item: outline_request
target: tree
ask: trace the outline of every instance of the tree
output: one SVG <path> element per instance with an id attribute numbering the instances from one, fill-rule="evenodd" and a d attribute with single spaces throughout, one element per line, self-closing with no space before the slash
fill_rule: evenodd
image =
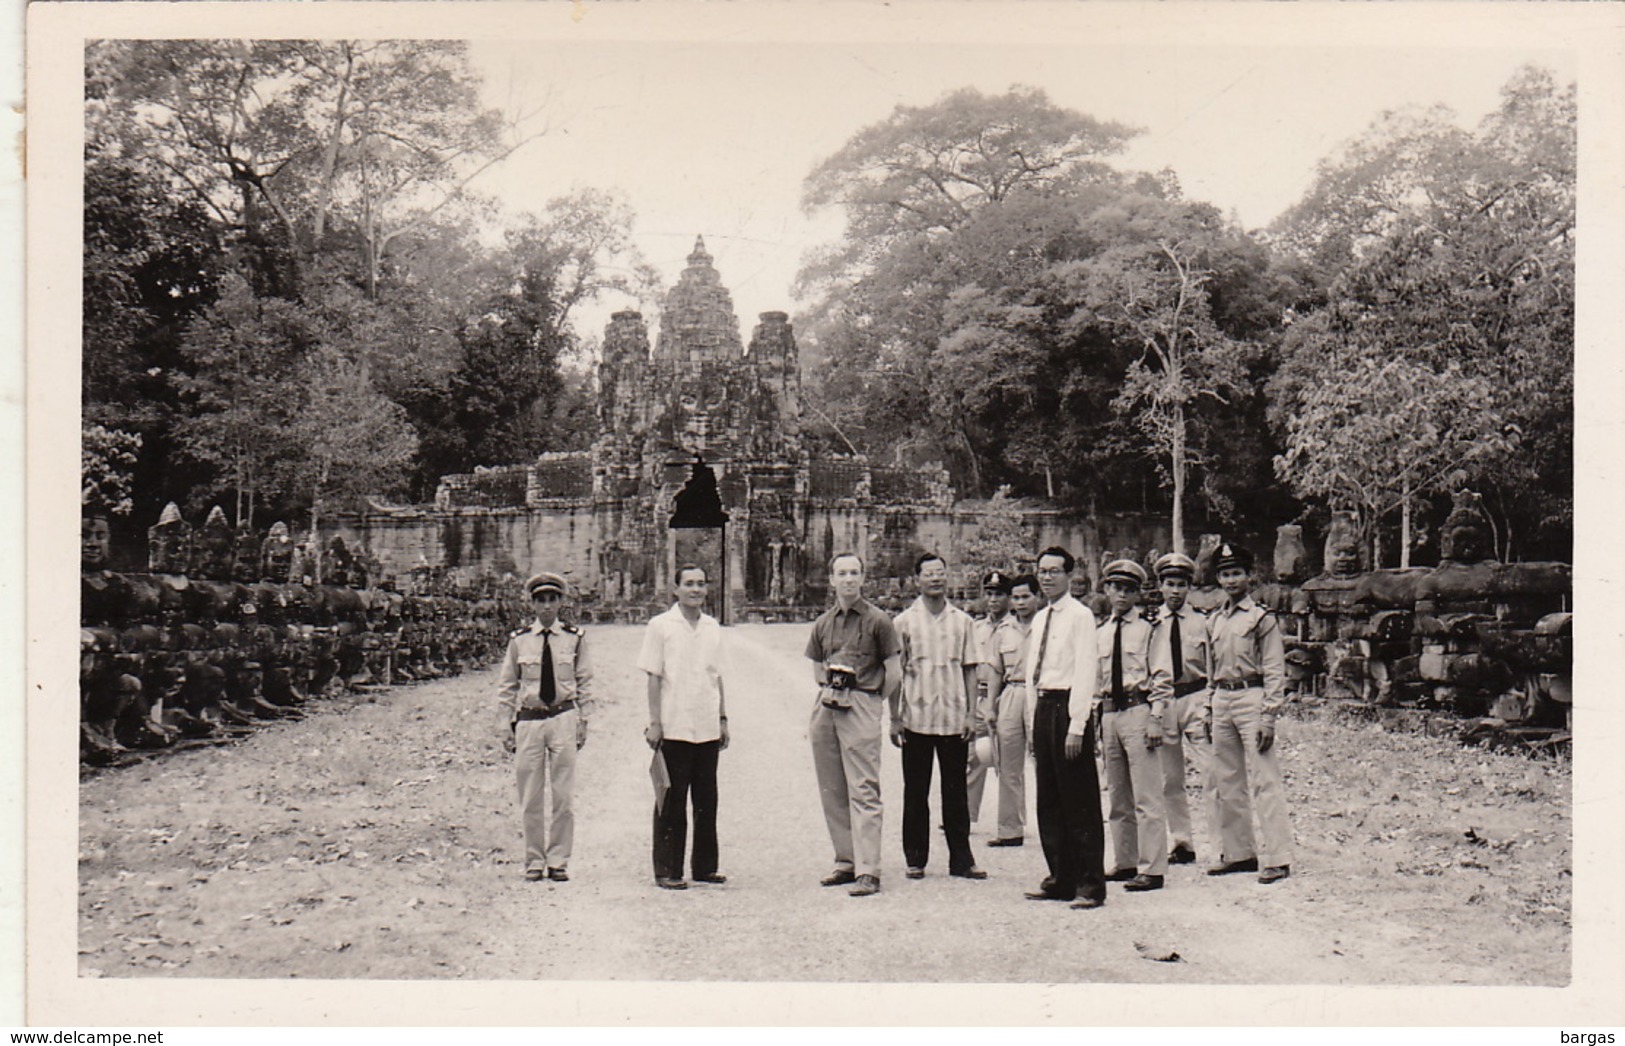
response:
<path id="1" fill-rule="evenodd" d="M 366 493 L 388 493 L 402 478 L 418 444 L 402 408 L 374 389 L 365 364 L 327 346 L 313 351 L 300 366 L 300 385 L 308 391 L 290 433 L 300 455 L 284 464 L 290 473 L 289 486 L 310 496 L 310 548 L 320 550 L 319 527 L 324 510 L 334 502 L 356 501 Z"/>
<path id="2" fill-rule="evenodd" d="M 293 433 L 305 392 L 299 372 L 305 358 L 327 335 L 300 306 L 277 298 L 257 298 L 241 276 L 226 279 L 220 299 L 189 329 L 181 349 L 190 369 L 172 376 L 184 413 L 173 429 L 181 453 L 208 467 L 215 479 L 198 492 L 206 502 L 225 490 L 234 494 L 236 521 L 250 525 L 261 502 L 286 491 L 281 472 L 286 462 L 298 459 L 301 450 Z"/>
<path id="3" fill-rule="evenodd" d="M 129 515 L 133 507 L 133 472 L 142 440 L 139 435 L 91 423 L 82 426 L 82 505 L 117 515 Z"/>
<path id="4" fill-rule="evenodd" d="M 472 180 L 544 131 L 519 132 L 526 113 L 505 128 L 501 113 L 479 108 L 478 81 L 467 63 L 465 44 L 450 41 L 98 41 L 87 48 L 87 123 L 93 139 L 116 142 L 123 155 L 140 155 L 164 172 L 171 189 L 199 200 L 228 228 L 241 229 L 260 292 L 297 297 L 313 255 L 334 246 L 330 239 L 341 224 L 347 233 L 339 242 L 356 252 L 368 297 L 375 296 L 384 259 L 395 240 L 417 230 L 465 192 Z"/>
<path id="5" fill-rule="evenodd" d="M 1417 496 L 1456 489 L 1476 476 L 1482 463 L 1515 447 L 1517 433 L 1496 408 L 1496 391 L 1490 382 L 1452 363 L 1438 370 L 1404 357 L 1388 357 L 1378 350 L 1342 359 L 1306 392 L 1298 409 L 1288 422 L 1285 453 L 1277 458 L 1277 471 L 1301 496 L 1328 498 L 1332 508 L 1357 507 L 1372 547 L 1372 565 L 1383 566 L 1379 523 L 1396 509 L 1403 514 L 1400 566 L 1409 566 L 1411 509 Z"/>
<path id="6" fill-rule="evenodd" d="M 1141 355 L 1129 365 L 1114 408 L 1133 413 L 1172 490 L 1171 527 L 1173 549 L 1185 549 L 1184 512 L 1187 478 L 1192 464 L 1206 464 L 1205 449 L 1193 437 L 1191 410 L 1202 397 L 1227 406 L 1232 398 L 1247 391 L 1241 343 L 1224 335 L 1212 318 L 1206 286 L 1212 275 L 1197 268 L 1187 245 L 1159 240 L 1123 257 L 1120 252 L 1108 252 L 1096 260 L 1106 277 L 1096 288 L 1096 301 L 1112 313 L 1120 310 L 1123 330 L 1142 347 Z"/>
<path id="7" fill-rule="evenodd" d="M 925 231 L 946 231 L 964 224 L 983 206 L 1005 200 L 1022 191 L 1044 192 L 1089 180 L 1115 177 L 1101 159 L 1119 151 L 1138 130 L 1055 106 L 1040 89 L 1014 87 L 1002 95 L 988 97 L 974 88 L 960 88 L 927 107 L 899 106 L 888 119 L 859 131 L 838 151 L 818 165 L 806 180 L 803 201 L 808 210 L 839 204 L 846 210 L 848 246 L 884 245 L 897 236 Z"/>
<path id="8" fill-rule="evenodd" d="M 1009 486 L 1004 484 L 996 490 L 980 520 L 974 536 L 965 542 L 962 549 L 962 560 L 975 585 L 986 571 L 997 569 L 1008 572 L 1015 568 L 1021 559 L 1033 553 L 1029 534 Z"/>
<path id="9" fill-rule="evenodd" d="M 1503 88 L 1501 106 L 1470 132 L 1451 125 L 1448 110 L 1431 110 L 1426 121 L 1386 114 L 1372 129 L 1325 164 L 1305 200 L 1276 227 L 1281 243 L 1297 248 L 1323 270 L 1325 304 L 1296 319 L 1284 339 L 1282 365 L 1271 387 L 1272 421 L 1282 433 L 1343 358 L 1399 357 L 1440 375 L 1452 371 L 1487 383 L 1495 415 L 1519 434 L 1475 461 L 1476 477 L 1500 530 L 1499 554 L 1509 559 L 1524 540 L 1549 555 L 1569 556 L 1572 510 L 1575 108 L 1574 85 L 1559 86 L 1544 71 L 1526 67 Z"/>

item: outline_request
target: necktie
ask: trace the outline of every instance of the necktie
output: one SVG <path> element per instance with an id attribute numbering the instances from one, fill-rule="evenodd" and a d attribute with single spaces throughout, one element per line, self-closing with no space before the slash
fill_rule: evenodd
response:
<path id="1" fill-rule="evenodd" d="M 542 661 L 540 687 L 540 695 L 544 706 L 550 706 L 555 702 L 557 695 L 553 657 L 550 644 L 551 631 L 543 630 L 544 648 Z"/>
<path id="2" fill-rule="evenodd" d="M 1173 681 L 1178 682 L 1182 680 L 1184 673 L 1184 668 L 1179 615 L 1173 614 L 1170 621 L 1171 630 L 1170 635 L 1171 656 L 1173 671 Z"/>
<path id="3" fill-rule="evenodd" d="M 1053 618 L 1053 607 L 1044 609 L 1045 623 L 1041 635 L 1041 639 L 1034 670 L 1030 683 L 1035 690 L 1041 686 L 1041 672 L 1047 647 L 1047 641 L 1050 629 L 1050 624 Z"/>
<path id="4" fill-rule="evenodd" d="M 1123 619 L 1119 616 L 1115 621 L 1114 638 L 1112 656 L 1112 674 L 1111 681 L 1112 695 L 1114 702 L 1123 697 L 1122 642 L 1122 631 Z"/>

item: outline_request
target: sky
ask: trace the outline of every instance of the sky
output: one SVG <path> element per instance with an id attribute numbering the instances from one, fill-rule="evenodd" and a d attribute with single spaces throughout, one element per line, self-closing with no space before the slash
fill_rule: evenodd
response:
<path id="1" fill-rule="evenodd" d="M 1318 161 L 1367 128 L 1385 110 L 1416 104 L 1447 104 L 1469 128 L 1497 105 L 1500 88 L 1524 62 L 1544 65 L 1565 81 L 1576 77 L 1573 54 L 1550 48 L 1105 46 L 965 43 L 747 42 L 620 42 L 600 43 L 475 41 L 470 50 L 493 105 L 545 112 L 549 130 L 480 179 L 480 188 L 519 210 L 539 211 L 547 200 L 579 185 L 620 191 L 636 211 L 636 243 L 668 284 L 675 281 L 698 234 L 703 234 L 748 335 L 758 313 L 774 308 L 796 313 L 793 279 L 809 248 L 837 240 L 844 220 L 836 208 L 807 215 L 799 205 L 804 177 L 859 129 L 885 119 L 900 105 L 926 105 L 967 84 L 992 95 L 1018 84 L 1040 87 L 1059 105 L 1144 129 L 1115 162 L 1124 169 L 1174 169 L 1188 198 L 1212 202 L 1248 228 L 1261 228 L 1304 194 Z M 610 311 L 628 303 L 614 299 L 584 313 L 583 333 L 599 333 Z"/>

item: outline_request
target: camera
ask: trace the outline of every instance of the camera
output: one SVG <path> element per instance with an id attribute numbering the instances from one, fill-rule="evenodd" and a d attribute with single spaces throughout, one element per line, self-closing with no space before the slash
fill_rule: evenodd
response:
<path id="1" fill-rule="evenodd" d="M 839 710 L 851 709 L 851 700 L 850 691 L 857 687 L 857 674 L 855 669 L 843 664 L 830 663 L 826 667 L 827 682 L 820 692 L 820 701 L 826 707 Z"/>

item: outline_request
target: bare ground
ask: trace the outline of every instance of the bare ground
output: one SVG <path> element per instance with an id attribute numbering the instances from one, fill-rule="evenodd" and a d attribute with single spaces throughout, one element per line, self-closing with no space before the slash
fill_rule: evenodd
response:
<path id="1" fill-rule="evenodd" d="M 1032 816 L 1025 848 L 987 850 L 985 825 L 972 839 L 990 881 L 948 879 L 940 839 L 925 881 L 903 879 L 898 836 L 901 783 L 894 751 L 883 757 L 887 800 L 884 892 L 864 901 L 816 885 L 831 861 L 805 736 L 812 689 L 802 651 L 806 625 L 733 627 L 729 712 L 735 740 L 722 759 L 720 833 L 727 884 L 675 893 L 654 889 L 649 863 L 650 804 L 642 677 L 632 666 L 641 630 L 625 626 L 592 628 L 602 706 L 577 772 L 577 837 L 569 884 L 525 883 L 509 765 L 494 743 L 492 671 L 345 699 L 300 722 L 270 724 L 237 746 L 194 750 L 87 776 L 81 786 L 79 948 L 80 975 L 115 977 L 836 980 L 899 981 L 1561 985 L 1570 979 L 1571 787 L 1569 763 L 1461 748 L 1449 739 L 1394 732 L 1328 708 L 1303 709 L 1283 727 L 1288 789 L 1299 847 L 1291 880 L 1264 888 L 1247 876 L 1205 878 L 1197 865 L 1171 868 L 1166 890 L 1134 896 L 1114 887 L 1106 908 L 1087 913 L 1021 898 L 1044 874 Z M 1212 856 L 1203 825 L 1196 840 L 1204 861 Z M 1141 954 L 1179 953 L 1179 962 L 1150 961 Z"/>

